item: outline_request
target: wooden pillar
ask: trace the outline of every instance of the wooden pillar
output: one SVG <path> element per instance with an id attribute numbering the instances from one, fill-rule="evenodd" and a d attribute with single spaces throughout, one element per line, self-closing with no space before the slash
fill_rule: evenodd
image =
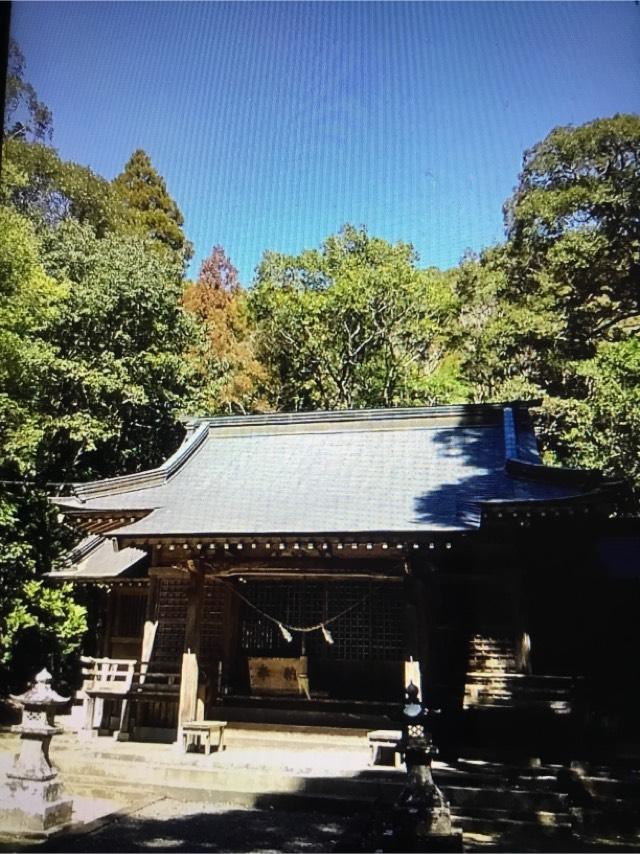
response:
<path id="1" fill-rule="evenodd" d="M 187 596 L 187 608 L 184 644 L 184 652 L 198 655 L 200 648 L 200 638 L 203 606 L 204 586 L 204 573 L 202 563 L 189 561 L 189 586 Z"/>
<path id="2" fill-rule="evenodd" d="M 140 672 L 139 683 L 144 684 L 152 654 L 158 626 L 158 614 L 160 579 L 155 575 L 150 576 L 146 606 L 145 620 L 140 655 L 139 668 Z M 129 741 L 131 726 L 131 702 L 129 697 L 124 697 L 121 704 L 119 729 L 114 735 L 118 741 Z M 136 678 L 132 677 L 132 685 Z"/>
<path id="3" fill-rule="evenodd" d="M 531 645 L 530 628 L 528 624 L 526 586 L 526 554 L 530 554 L 533 550 L 531 546 L 527 549 L 517 549 L 514 564 L 509 574 L 507 582 L 509 604 L 516 665 L 519 672 L 525 674 L 531 674 Z"/>
<path id="4" fill-rule="evenodd" d="M 184 648 L 182 660 L 178 720 L 178 745 L 182 746 L 182 726 L 185 722 L 195 720 L 202 715 L 203 709 L 202 697 L 200 700 L 200 709 L 198 695 L 199 675 L 198 656 L 199 652 L 204 592 L 204 569 L 200 561 L 194 562 L 189 561 L 189 586 L 187 596 L 187 609 L 184 642 Z"/>
<path id="5" fill-rule="evenodd" d="M 159 594 L 160 588 L 160 579 L 157 575 L 152 575 L 149 581 L 149 585 L 143 634 L 140 657 L 140 684 L 145 681 L 147 669 L 152 656 L 154 644 L 158 626 Z"/>

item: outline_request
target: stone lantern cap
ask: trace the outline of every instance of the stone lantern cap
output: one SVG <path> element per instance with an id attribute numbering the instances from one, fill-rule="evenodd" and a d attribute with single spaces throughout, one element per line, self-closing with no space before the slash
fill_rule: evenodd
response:
<path id="1" fill-rule="evenodd" d="M 36 675 L 34 685 L 22 694 L 18 695 L 10 695 L 12 699 L 20 704 L 26 709 L 43 709 L 68 703 L 70 698 L 59 695 L 51 686 L 52 675 L 45 668 Z"/>

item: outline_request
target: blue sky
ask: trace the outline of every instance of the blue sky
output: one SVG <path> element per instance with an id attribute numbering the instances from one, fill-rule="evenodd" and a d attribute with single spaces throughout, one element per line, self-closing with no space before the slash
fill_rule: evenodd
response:
<path id="1" fill-rule="evenodd" d="M 423 264 L 445 268 L 456 264 L 466 248 L 480 249 L 502 239 L 502 205 L 516 183 L 523 152 L 557 126 L 640 109 L 640 8 L 631 2 L 560 3 L 239 2 L 67 3 L 14 2 L 11 27 L 27 58 L 27 77 L 54 112 L 54 144 L 64 158 L 86 164 L 108 179 L 118 174 L 134 148 L 143 147 L 150 155 L 185 215 L 185 229 L 195 248 L 192 275 L 214 244 L 223 244 L 247 285 L 265 249 L 294 253 L 317 245 L 346 222 L 365 224 L 373 235 L 412 242 Z"/>

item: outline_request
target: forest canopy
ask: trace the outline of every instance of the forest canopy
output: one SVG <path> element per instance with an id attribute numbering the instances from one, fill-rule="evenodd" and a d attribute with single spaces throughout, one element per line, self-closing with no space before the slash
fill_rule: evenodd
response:
<path id="1" fill-rule="evenodd" d="M 16 44 L 11 47 L 0 196 L 0 568 L 2 575 L 0 665 L 4 682 L 14 681 L 26 656 L 61 670 L 86 630 L 85 612 L 66 587 L 48 590 L 40 579 L 74 538 L 58 521 L 46 497 L 71 483 L 149 468 L 167 457 L 180 442 L 182 415 L 400 406 L 542 398 L 536 429 L 548 461 L 598 468 L 640 490 L 640 116 L 624 114 L 555 129 L 525 153 L 515 189 L 504 205 L 505 240 L 477 254 L 470 252 L 451 270 L 424 266 L 408 242 L 391 243 L 354 223 L 294 256 L 266 250 L 251 283 L 241 283 L 231 260 L 212 234 L 212 250 L 194 281 L 187 279 L 186 266 L 193 253 L 180 209 L 147 152 L 136 149 L 113 181 L 63 159 L 52 146 L 53 117 L 25 77 L 25 61 Z"/>

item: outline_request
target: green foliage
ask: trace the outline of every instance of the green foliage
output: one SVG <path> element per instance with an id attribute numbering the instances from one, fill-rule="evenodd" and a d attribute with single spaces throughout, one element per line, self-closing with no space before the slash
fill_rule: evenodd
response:
<path id="1" fill-rule="evenodd" d="M 85 609 L 74 602 L 71 585 L 50 588 L 40 578 L 77 536 L 59 522 L 50 501 L 51 481 L 83 480 L 156 465 L 174 450 L 181 435 L 176 415 L 192 396 L 191 379 L 198 377 L 185 353 L 194 337 L 194 320 L 182 310 L 184 260 L 191 254 L 181 229 L 182 215 L 167 194 L 163 179 L 134 156 L 123 179 L 112 184 L 85 167 L 62 160 L 53 149 L 40 143 L 51 136 L 50 113 L 23 77 L 24 59 L 14 45 L 8 84 L 8 115 L 15 119 L 5 136 L 0 215 L 0 475 L 14 484 L 0 495 L 0 683 L 18 689 L 35 670 L 46 664 L 58 678 L 68 672 L 87 626 Z"/>
<path id="2" fill-rule="evenodd" d="M 35 574 L 35 561 L 32 548 L 20 535 L 18 506 L 14 498 L 8 494 L 0 494 L 0 579 L 2 579 L 2 594 L 0 598 L 0 616 L 4 620 L 11 609 L 12 604 L 24 581 Z"/>
<path id="3" fill-rule="evenodd" d="M 47 480 L 77 480 L 91 476 L 102 476 L 161 462 L 177 441 L 176 411 L 181 407 L 188 389 L 188 367 L 182 355 L 190 341 L 190 326 L 181 308 L 182 282 L 177 263 L 166 255 L 146 251 L 142 240 L 111 235 L 99 240 L 90 227 L 71 219 L 45 231 L 38 242 L 31 224 L 13 211 L 1 210 L 0 219 L 0 291 L 3 297 L 0 312 L 0 423 L 4 467 Z"/>
<path id="4" fill-rule="evenodd" d="M 612 118 L 599 119 L 581 126 L 556 128 L 541 142 L 525 153 L 523 167 L 515 193 L 504 207 L 509 247 L 509 274 L 513 300 L 530 295 L 550 308 L 562 325 L 555 347 L 563 358 L 588 358 L 594 355 L 598 342 L 637 329 L 640 310 L 639 268 L 640 264 L 640 115 L 617 115 Z"/>
<path id="5" fill-rule="evenodd" d="M 184 222 L 183 216 L 176 203 L 169 194 L 164 180 L 153 166 L 147 153 L 139 149 L 134 152 L 125 166 L 123 172 L 114 179 L 113 186 L 117 194 L 124 204 L 129 232 L 166 247 L 178 255 L 183 262 L 187 263 L 192 256 L 193 250 L 182 229 Z"/>
<path id="6" fill-rule="evenodd" d="M 535 398 L 543 392 L 544 386 L 557 371 L 557 360 L 554 356 L 556 338 L 561 324 L 549 300 L 539 293 L 514 299 L 509 270 L 508 246 L 487 250 L 479 257 L 470 255 L 465 258 L 455 272 L 455 290 L 460 306 L 455 344 L 460 354 L 462 373 L 466 382 L 470 399 L 479 402 Z"/>
<path id="7" fill-rule="evenodd" d="M 93 173 L 89 168 L 75 163 L 61 160 L 56 151 L 51 147 L 18 139 L 5 141 L 2 183 L 2 200 L 27 217 L 41 230 L 47 227 L 53 227 L 66 220 L 71 219 L 91 225 L 100 237 L 111 231 L 121 230 L 124 219 L 124 205 L 109 182 Z"/>
<path id="8" fill-rule="evenodd" d="M 628 482 L 640 498 L 640 364 L 640 340 L 635 336 L 626 340 L 601 343 L 594 358 L 575 365 L 576 381 L 585 389 L 582 397 L 565 399 L 549 398 L 541 414 L 551 458 L 574 465 L 601 469 L 608 475 Z"/>
<path id="9" fill-rule="evenodd" d="M 140 238 L 111 235 L 99 240 L 89 227 L 70 221 L 47 233 L 43 241 L 43 263 L 56 281 L 69 283 L 68 296 L 50 332 L 59 357 L 50 374 L 39 409 L 53 425 L 36 465 L 52 479 L 104 476 L 158 464 L 174 449 L 180 435 L 175 418 L 189 391 L 190 369 L 183 356 L 191 340 L 191 325 L 181 308 L 182 286 L 181 273 L 175 258 L 165 253 L 149 252 Z"/>
<path id="10" fill-rule="evenodd" d="M 64 284 L 59 284 L 46 274 L 39 260 L 40 246 L 30 221 L 11 210 L 0 208 L 0 465 L 5 472 L 33 473 L 32 460 L 40 441 L 42 425 L 34 400 L 40 395 L 56 356 L 55 348 L 49 339 L 49 329 L 59 315 L 67 290 Z"/>
<path id="11" fill-rule="evenodd" d="M 38 578 L 51 569 L 53 556 L 71 545 L 73 533 L 68 527 L 59 525 L 55 510 L 42 490 L 16 485 L 0 492 L 0 685 L 16 688 L 23 687 L 25 679 L 44 665 L 51 667 L 56 676 L 62 676 L 72 665 L 72 656 L 87 629 L 84 610 L 75 605 L 69 584 L 50 591 Z"/>
<path id="12" fill-rule="evenodd" d="M 539 435 L 550 462 L 601 468 L 608 474 L 628 480 L 638 491 L 638 336 L 640 312 L 640 116 L 615 116 L 576 127 L 557 128 L 525 154 L 518 187 L 504 208 L 508 242 L 462 262 L 456 274 L 456 291 L 461 304 L 459 346 L 463 372 L 475 400 L 544 397 L 538 420 Z"/>
<path id="13" fill-rule="evenodd" d="M 177 262 L 164 254 L 147 251 L 142 240 L 111 235 L 99 240 L 89 225 L 70 219 L 43 231 L 39 239 L 31 222 L 7 208 L 0 210 L 0 422 L 1 447 L 0 470 L 5 477 L 29 476 L 38 482 L 85 479 L 148 467 L 163 460 L 180 441 L 175 417 L 188 392 L 188 367 L 182 353 L 191 339 L 189 323 L 181 308 L 182 282 Z M 50 591 L 37 580 L 63 548 L 70 545 L 42 494 L 28 490 L 4 498 L 0 507 L 0 545 L 2 665 L 0 677 L 14 685 L 26 668 L 31 675 L 36 662 L 52 665 L 61 673 L 84 631 L 84 611 L 74 604 L 69 587 Z"/>
<path id="14" fill-rule="evenodd" d="M 0 217 L 0 471 L 4 479 L 14 478 L 13 486 L 0 492 L 0 685 L 10 689 L 23 689 L 25 680 L 46 663 L 58 677 L 64 672 L 86 629 L 85 611 L 74 603 L 69 586 L 50 590 L 37 578 L 51 568 L 53 557 L 71 543 L 69 530 L 60 525 L 46 494 L 33 483 L 21 485 L 15 479 L 28 474 L 42 478 L 33 462 L 47 429 L 39 404 L 59 355 L 51 334 L 69 294 L 67 282 L 58 282 L 46 273 L 41 260 L 42 248 L 39 233 L 47 226 L 73 215 L 86 219 L 101 206 L 96 191 L 100 181 L 83 167 L 62 163 L 53 150 L 38 143 L 51 137 L 51 113 L 24 79 L 24 58 L 14 42 L 10 46 Z"/>
<path id="15" fill-rule="evenodd" d="M 42 581 L 30 580 L 25 583 L 19 595 L 14 599 L 12 609 L 3 626 L 4 631 L 0 643 L 0 663 L 6 671 L 5 681 L 18 685 L 26 680 L 26 675 L 35 673 L 44 666 L 48 666 L 54 674 L 65 677 L 71 668 L 71 656 L 78 650 L 88 627 L 86 608 L 74 602 L 72 595 L 72 584 L 67 584 L 59 587 L 47 586 Z"/>
<path id="16" fill-rule="evenodd" d="M 435 270 L 418 271 L 414 250 L 405 243 L 391 244 L 368 235 L 364 229 L 346 225 L 340 233 L 327 239 L 319 251 L 311 250 L 294 257 L 267 252 L 258 269 L 256 285 L 249 298 L 258 329 L 258 353 L 269 372 L 268 395 L 273 405 L 286 410 L 380 406 L 415 405 L 449 398 L 456 393 L 457 378 L 450 362 L 443 368 L 448 337 L 457 304 L 447 276 Z"/>

